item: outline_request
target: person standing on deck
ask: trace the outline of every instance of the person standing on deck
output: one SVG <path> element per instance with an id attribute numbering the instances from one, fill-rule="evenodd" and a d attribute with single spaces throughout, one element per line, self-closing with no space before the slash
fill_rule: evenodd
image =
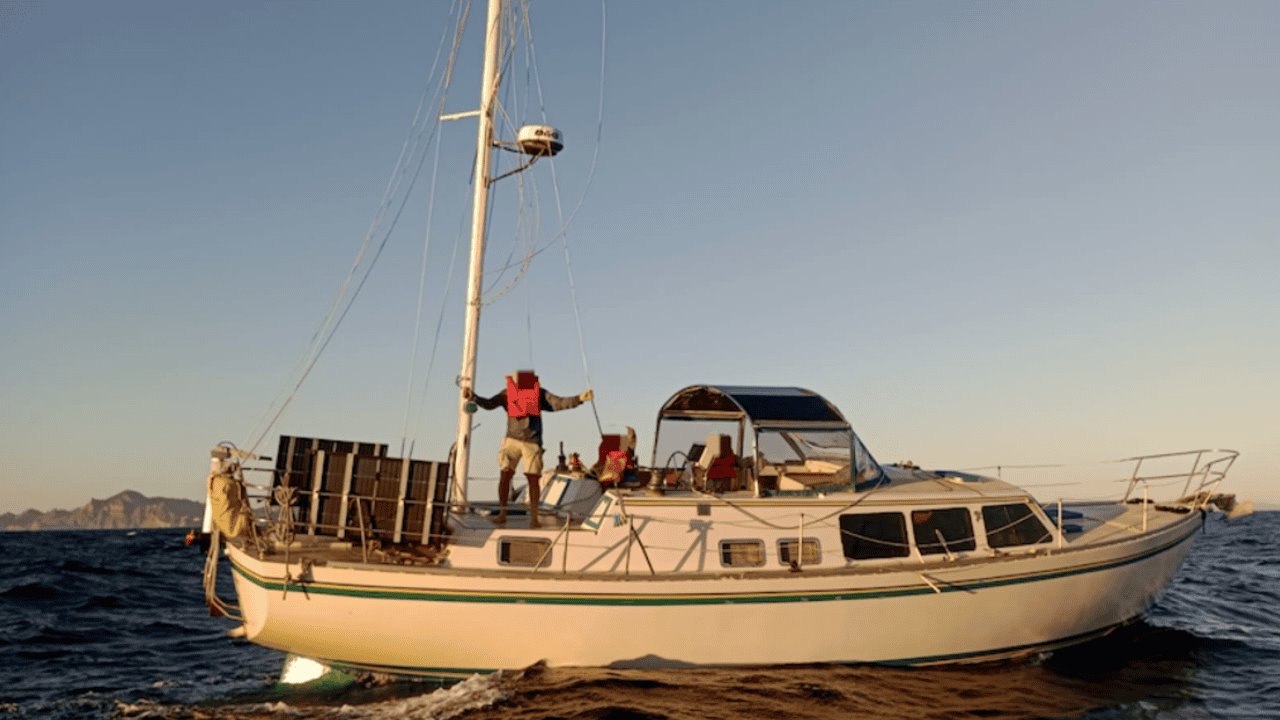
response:
<path id="1" fill-rule="evenodd" d="M 533 371 L 519 371 L 506 377 L 506 388 L 492 398 L 483 398 L 467 388 L 465 396 L 487 411 L 504 406 L 508 414 L 507 431 L 499 452 L 500 475 L 498 493 L 500 510 L 495 522 L 505 523 L 511 483 L 518 464 L 523 458 L 525 475 L 528 481 L 530 510 L 530 527 L 540 527 L 537 509 L 540 502 L 540 477 L 543 470 L 543 456 L 541 411 L 551 412 L 573 408 L 593 398 L 593 391 L 589 389 L 574 397 L 560 397 L 541 388 L 538 378 Z"/>

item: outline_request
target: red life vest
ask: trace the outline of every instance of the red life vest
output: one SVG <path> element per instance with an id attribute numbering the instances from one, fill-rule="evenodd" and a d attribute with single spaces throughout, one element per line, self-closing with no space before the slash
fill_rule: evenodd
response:
<path id="1" fill-rule="evenodd" d="M 535 417 L 540 416 L 541 392 L 539 380 L 535 374 L 520 372 L 517 378 L 507 377 L 507 411 L 510 418 Z"/>
<path id="2" fill-rule="evenodd" d="M 627 452 L 620 450 L 612 450 L 607 453 L 598 479 L 601 484 L 606 485 L 615 484 L 620 481 L 627 470 L 634 469 Z"/>

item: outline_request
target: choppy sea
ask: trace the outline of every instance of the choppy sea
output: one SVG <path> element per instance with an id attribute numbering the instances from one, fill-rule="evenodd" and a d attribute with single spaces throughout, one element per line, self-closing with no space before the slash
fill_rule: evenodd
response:
<path id="1" fill-rule="evenodd" d="M 367 679 L 337 692 L 298 692 L 276 687 L 282 655 L 226 636 L 228 621 L 209 617 L 201 599 L 201 554 L 183 544 L 183 531 L 0 533 L 0 718 L 414 718 L 590 719 L 735 718 L 1166 718 L 1280 718 L 1280 513 L 1261 513 L 1230 522 L 1213 515 L 1171 588 L 1145 620 L 1102 640 L 1033 660 L 941 669 L 904 669 L 826 665 L 666 671 L 553 669 L 540 667 L 470 679 L 444 689 L 428 684 Z M 1044 612 L 1055 611 L 1047 597 Z"/>

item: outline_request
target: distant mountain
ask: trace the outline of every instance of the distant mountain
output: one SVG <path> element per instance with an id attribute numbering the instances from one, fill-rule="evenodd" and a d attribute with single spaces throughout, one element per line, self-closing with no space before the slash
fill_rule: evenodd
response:
<path id="1" fill-rule="evenodd" d="M 116 529 L 198 527 L 203 515 L 203 504 L 191 500 L 167 498 L 149 498 L 135 491 L 127 490 L 104 500 L 94 499 L 82 507 L 72 510 L 57 509 L 46 512 L 31 509 L 19 514 L 9 513 L 0 514 L 0 531 L 23 531 L 69 529 Z"/>

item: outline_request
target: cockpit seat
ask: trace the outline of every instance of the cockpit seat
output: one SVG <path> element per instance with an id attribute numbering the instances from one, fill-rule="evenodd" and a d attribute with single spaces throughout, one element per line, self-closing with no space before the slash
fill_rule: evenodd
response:
<path id="1" fill-rule="evenodd" d="M 705 482 L 707 492 L 721 492 L 736 489 L 738 474 L 738 460 L 733 451 L 730 437 L 724 434 L 710 433 L 707 437 L 705 447 L 697 463 Z"/>
<path id="2" fill-rule="evenodd" d="M 602 436 L 597 463 L 593 466 L 596 476 L 603 485 L 619 484 L 629 471 L 635 472 L 634 452 L 636 445 L 636 431 L 628 425 L 626 434 L 607 434 Z"/>

